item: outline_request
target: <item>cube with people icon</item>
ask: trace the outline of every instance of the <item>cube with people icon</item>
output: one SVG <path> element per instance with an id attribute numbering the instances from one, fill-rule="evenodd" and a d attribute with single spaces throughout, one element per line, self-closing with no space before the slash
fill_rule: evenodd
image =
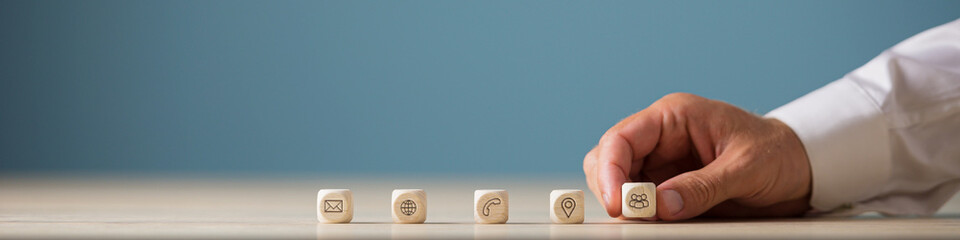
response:
<path id="1" fill-rule="evenodd" d="M 642 217 L 652 217 L 656 215 L 656 187 L 654 183 L 650 182 L 638 182 L 634 183 L 624 183 L 621 188 L 622 202 L 622 215 L 629 218 Z"/>

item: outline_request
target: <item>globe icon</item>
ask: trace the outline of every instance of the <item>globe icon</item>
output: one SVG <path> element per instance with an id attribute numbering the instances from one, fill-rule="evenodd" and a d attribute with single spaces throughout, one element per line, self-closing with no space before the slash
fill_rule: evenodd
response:
<path id="1" fill-rule="evenodd" d="M 400 210 L 402 214 L 409 216 L 409 215 L 413 215 L 417 210 L 417 206 L 415 202 L 411 200 L 404 200 L 400 205 Z"/>

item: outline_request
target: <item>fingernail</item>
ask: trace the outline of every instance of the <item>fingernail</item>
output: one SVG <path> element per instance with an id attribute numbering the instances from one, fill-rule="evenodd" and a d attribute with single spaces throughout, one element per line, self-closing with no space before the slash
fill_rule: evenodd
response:
<path id="1" fill-rule="evenodd" d="M 611 204 L 609 200 L 610 199 L 609 197 L 609 193 L 605 193 L 601 195 L 603 196 L 602 197 L 605 205 L 607 206 L 611 206 Z"/>
<path id="2" fill-rule="evenodd" d="M 677 191 L 673 190 L 666 190 L 661 193 L 665 205 L 671 216 L 675 215 L 682 210 L 684 206 L 684 202 L 681 196 Z"/>

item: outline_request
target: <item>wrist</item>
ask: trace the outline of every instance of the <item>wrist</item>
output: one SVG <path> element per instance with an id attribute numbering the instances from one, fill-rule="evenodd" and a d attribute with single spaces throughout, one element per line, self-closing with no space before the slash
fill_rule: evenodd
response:
<path id="1" fill-rule="evenodd" d="M 765 120 L 775 128 L 777 150 L 782 152 L 779 154 L 783 162 L 779 174 L 788 178 L 785 179 L 793 193 L 787 200 L 802 199 L 809 200 L 812 192 L 812 173 L 809 158 L 803 143 L 799 137 L 790 126 L 775 118 L 766 118 Z"/>

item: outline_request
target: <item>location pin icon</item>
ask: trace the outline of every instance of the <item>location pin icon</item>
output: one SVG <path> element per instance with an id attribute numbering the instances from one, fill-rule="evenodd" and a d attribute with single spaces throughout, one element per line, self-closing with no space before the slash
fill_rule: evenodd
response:
<path id="1" fill-rule="evenodd" d="M 573 199 L 568 197 L 569 198 L 564 198 L 561 202 L 561 207 L 564 212 L 568 218 L 570 217 L 576 207 L 576 203 Z"/>

